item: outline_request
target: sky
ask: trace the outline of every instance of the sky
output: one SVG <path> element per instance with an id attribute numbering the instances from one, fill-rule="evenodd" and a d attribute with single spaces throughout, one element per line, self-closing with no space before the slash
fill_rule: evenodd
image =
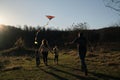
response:
<path id="1" fill-rule="evenodd" d="M 110 26 L 111 25 L 118 23 L 120 20 L 120 15 L 119 15 L 113 10 L 107 7 L 105 7 L 103 0 L 0 0 L 0 24 L 10 25 L 14 26 L 18 26 L 18 25 L 22 26 L 26 25 L 35 27 L 39 25 L 39 26 L 43 26 L 48 22 L 48 18 L 47 20 L 46 15 L 51 15 L 56 17 L 52 19 L 46 27 L 49 27 L 63 29 L 70 27 L 73 23 L 75 24 L 87 22 L 87 25 L 88 23 L 90 29 L 97 29 Z"/>

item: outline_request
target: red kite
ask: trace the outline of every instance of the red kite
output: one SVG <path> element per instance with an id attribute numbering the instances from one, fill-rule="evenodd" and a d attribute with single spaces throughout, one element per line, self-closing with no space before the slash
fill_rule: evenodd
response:
<path id="1" fill-rule="evenodd" d="M 48 25 L 51 19 L 55 18 L 55 16 L 47 15 L 46 16 L 49 20 L 46 24 L 45 26 L 44 24 L 44 27 Z M 39 31 L 40 33 L 40 28 L 36 33 L 35 40 L 34 44 L 38 44 L 37 39 Z"/>
<path id="2" fill-rule="evenodd" d="M 50 20 L 53 18 L 55 18 L 55 16 L 46 15 L 46 17 Z"/>

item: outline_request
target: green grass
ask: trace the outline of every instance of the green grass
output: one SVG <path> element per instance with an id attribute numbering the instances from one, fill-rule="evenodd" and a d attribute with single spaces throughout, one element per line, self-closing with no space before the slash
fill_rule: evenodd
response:
<path id="1" fill-rule="evenodd" d="M 49 58 L 48 65 L 50 66 L 45 66 L 43 63 L 42 59 L 41 58 L 41 63 L 39 67 L 36 67 L 35 63 L 35 59 L 34 57 L 22 56 L 13 56 L 9 57 L 3 56 L 0 57 L 0 62 L 3 63 L 5 63 L 1 65 L 5 67 L 1 68 L 0 69 L 0 80 L 120 80 L 120 53 L 119 51 L 115 52 L 105 53 L 96 52 L 92 53 L 88 52 L 86 57 L 86 61 L 88 68 L 88 76 L 85 76 L 83 72 L 81 71 L 80 66 L 80 61 L 76 53 L 76 51 L 66 51 L 68 52 L 63 51 L 60 53 L 59 60 L 59 65 L 54 64 L 53 59 L 53 55 L 51 54 L 49 54 Z"/>

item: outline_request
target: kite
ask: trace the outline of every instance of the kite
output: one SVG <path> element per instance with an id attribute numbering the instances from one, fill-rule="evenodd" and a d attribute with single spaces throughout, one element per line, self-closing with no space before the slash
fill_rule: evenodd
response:
<path id="1" fill-rule="evenodd" d="M 49 20 L 46 24 L 46 25 L 43 26 L 46 27 L 49 23 L 51 19 L 55 18 L 55 16 L 47 15 L 46 16 Z"/>
<path id="2" fill-rule="evenodd" d="M 49 23 L 51 19 L 52 21 L 52 19 L 56 17 L 55 16 L 47 15 L 45 16 L 50 20 L 46 23 L 47 24 L 42 27 L 46 27 Z M 34 44 L 38 44 L 37 39 L 38 34 L 40 31 L 39 29 L 36 33 L 35 40 Z"/>
<path id="3" fill-rule="evenodd" d="M 50 20 L 56 17 L 54 16 L 46 15 L 46 17 Z"/>

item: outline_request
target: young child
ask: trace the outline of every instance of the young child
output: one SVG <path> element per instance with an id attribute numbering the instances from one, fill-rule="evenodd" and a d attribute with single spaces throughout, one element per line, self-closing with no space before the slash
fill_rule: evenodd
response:
<path id="1" fill-rule="evenodd" d="M 58 51 L 58 47 L 56 45 L 53 49 L 54 55 L 54 63 L 58 64 L 58 55 L 59 57 Z"/>

